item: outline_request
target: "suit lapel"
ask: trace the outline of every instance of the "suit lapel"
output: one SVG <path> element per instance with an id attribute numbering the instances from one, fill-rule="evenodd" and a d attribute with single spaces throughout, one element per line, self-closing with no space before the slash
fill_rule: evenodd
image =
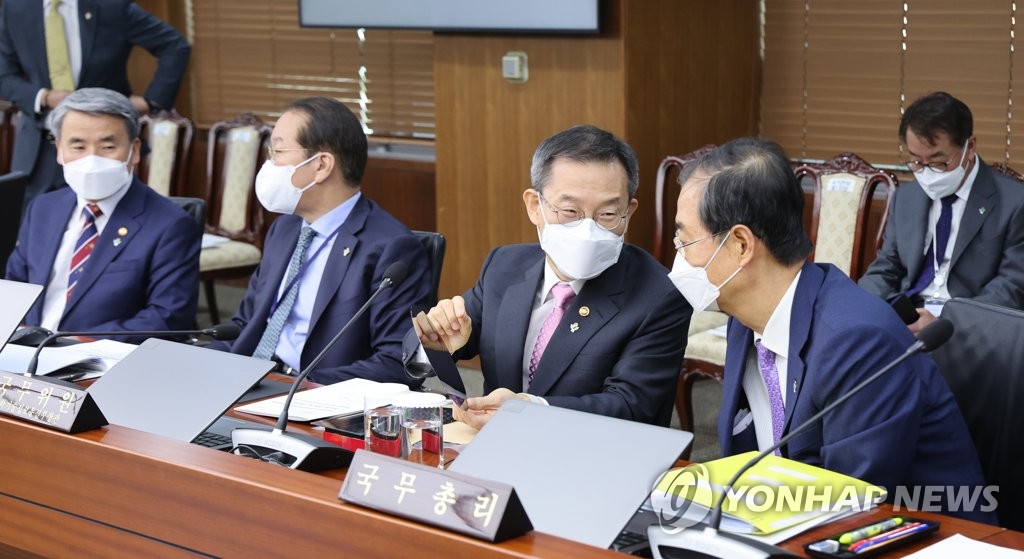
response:
<path id="1" fill-rule="evenodd" d="M 537 262 L 526 269 L 521 281 L 511 285 L 506 289 L 501 299 L 500 307 L 496 315 L 503 325 L 494 330 L 495 364 L 497 371 L 497 385 L 507 387 L 515 392 L 522 392 L 523 370 L 522 364 L 527 332 L 534 299 L 542 278 L 546 256 L 539 250 L 540 256 Z"/>
<path id="2" fill-rule="evenodd" d="M 733 430 L 735 416 L 739 410 L 742 382 L 746 369 L 748 354 L 753 345 L 753 332 L 733 318 L 729 318 L 727 334 L 727 355 L 725 365 L 722 409 L 718 426 L 719 442 L 724 445 L 722 449 L 723 455 L 734 452 L 733 445 Z"/>
<path id="3" fill-rule="evenodd" d="M 68 315 L 102 275 L 107 266 L 121 254 L 141 231 L 143 222 L 137 218 L 145 212 L 145 190 L 146 186 L 134 179 L 127 192 L 118 203 L 103 230 L 66 307 L 64 317 Z"/>
<path id="4" fill-rule="evenodd" d="M 45 9 L 40 3 L 28 2 L 21 5 L 21 15 L 9 18 L 9 21 L 19 21 L 18 26 L 6 29 L 15 42 L 24 41 L 30 50 L 32 60 L 44 61 L 41 67 L 42 74 L 41 78 L 46 87 L 50 87 L 48 60 L 46 51 L 44 13 Z M 11 4 L 9 7 L 5 6 L 5 10 L 13 10 L 20 4 Z M 26 108 L 24 112 L 31 113 L 32 108 Z M 27 73 L 32 73 L 32 69 L 27 69 Z M 29 79 L 35 79 L 30 74 Z"/>
<path id="5" fill-rule="evenodd" d="M 357 234 L 363 229 L 370 210 L 369 203 L 365 196 L 361 196 L 346 219 L 334 240 L 314 304 L 308 330 L 312 332 L 329 303 L 334 297 L 343 284 L 351 260 L 357 257 L 358 243 Z"/>
<path id="6" fill-rule="evenodd" d="M 528 391 L 532 394 L 543 396 L 554 386 L 583 348 L 598 331 L 619 312 L 621 303 L 619 299 L 625 288 L 625 262 L 620 262 L 585 284 L 582 290 L 569 306 L 552 336 L 538 366 L 534 380 Z M 579 311 L 585 305 L 589 310 L 586 316 L 582 316 Z"/>
<path id="7" fill-rule="evenodd" d="M 992 197 L 996 192 L 992 170 L 978 158 L 979 171 L 966 203 L 959 227 L 950 262 L 950 269 L 954 266 L 969 244 L 980 230 L 987 216 L 991 214 L 993 202 Z"/>
<path id="8" fill-rule="evenodd" d="M 79 77 L 77 83 L 78 85 L 90 83 L 87 79 L 87 73 L 92 64 L 90 64 L 90 58 L 95 42 L 96 24 L 99 14 L 98 15 L 99 6 L 94 0 L 79 0 L 78 12 L 82 54 L 81 58 L 82 63 Z"/>
<path id="9" fill-rule="evenodd" d="M 901 226 L 906 233 L 910 252 L 907 258 L 907 274 L 905 280 L 907 284 L 903 289 L 908 289 L 918 277 L 924 264 L 925 239 L 929 229 L 928 219 L 931 203 L 931 199 L 926 196 L 920 186 L 915 183 L 914 186 L 906 185 L 902 187 L 908 190 L 907 194 L 910 198 L 907 202 L 908 206 L 905 216 L 901 216 Z"/>
<path id="10" fill-rule="evenodd" d="M 824 280 L 825 272 L 817 266 L 809 262 L 804 264 L 794 295 L 789 330 L 789 354 L 787 358 L 786 385 L 779 388 L 786 394 L 785 403 L 785 417 L 783 433 L 787 432 L 794 409 L 796 409 L 806 371 L 806 366 L 803 356 L 809 337 L 814 307 L 817 295 Z"/>

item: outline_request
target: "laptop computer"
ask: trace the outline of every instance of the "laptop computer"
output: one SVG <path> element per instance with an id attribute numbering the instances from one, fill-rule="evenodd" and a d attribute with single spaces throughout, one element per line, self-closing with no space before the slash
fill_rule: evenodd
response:
<path id="1" fill-rule="evenodd" d="M 610 547 L 647 497 L 661 474 L 670 468 L 692 442 L 693 435 L 687 432 L 518 400 L 508 400 L 448 468 L 455 472 L 509 484 L 514 487 L 536 530 L 603 548 Z"/>
<path id="2" fill-rule="evenodd" d="M 9 341 L 13 333 L 17 330 L 25 316 L 44 289 L 42 286 L 8 280 L 0 280 L 0 301 L 4 301 L 0 308 L 0 337 L 4 342 L 3 346 Z"/>
<path id="3" fill-rule="evenodd" d="M 110 423 L 187 442 L 201 443 L 200 438 L 214 422 L 228 441 L 219 445 L 203 445 L 221 449 L 230 448 L 230 430 L 237 426 L 262 426 L 256 423 L 228 418 L 218 419 L 235 401 L 274 367 L 275 362 L 152 338 L 147 340 L 87 389 Z"/>

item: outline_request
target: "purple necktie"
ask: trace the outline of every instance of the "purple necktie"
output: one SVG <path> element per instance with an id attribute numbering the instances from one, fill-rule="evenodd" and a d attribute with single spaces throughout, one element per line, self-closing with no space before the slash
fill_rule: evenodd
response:
<path id="1" fill-rule="evenodd" d="M 942 206 L 940 216 L 936 223 L 936 232 L 934 242 L 930 245 L 917 280 L 906 293 L 909 298 L 920 293 L 932 283 L 935 277 L 936 267 L 935 261 L 941 265 L 945 259 L 945 255 L 951 233 L 952 215 L 952 206 L 957 198 L 956 194 L 952 194 L 941 199 Z M 939 255 L 936 260 L 935 254 Z"/>
<path id="2" fill-rule="evenodd" d="M 571 286 L 565 283 L 557 283 L 550 289 L 555 301 L 555 306 L 543 323 L 530 359 L 528 380 L 531 384 L 534 378 L 537 366 L 556 328 L 564 314 L 566 309 L 576 295 Z"/>
<path id="3" fill-rule="evenodd" d="M 766 386 L 771 409 L 773 436 L 773 444 L 781 438 L 785 419 L 785 409 L 780 387 L 779 376 L 776 361 L 776 354 L 764 346 L 759 340 L 755 344 L 758 356 L 758 365 Z M 774 454 L 781 455 L 781 451 L 777 449 Z"/>

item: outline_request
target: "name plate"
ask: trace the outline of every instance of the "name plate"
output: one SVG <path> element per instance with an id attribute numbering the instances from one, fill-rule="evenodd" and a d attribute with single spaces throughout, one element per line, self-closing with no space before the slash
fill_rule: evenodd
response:
<path id="1" fill-rule="evenodd" d="M 513 487 L 509 485 L 475 478 L 358 449 L 350 465 L 339 495 L 340 500 L 493 542 L 503 541 L 530 532 L 533 527 Z"/>
<path id="2" fill-rule="evenodd" d="M 93 429 L 109 424 L 92 398 L 83 388 L 60 380 L 43 377 L 30 377 L 7 372 L 0 372 L 0 414 L 70 433 L 75 433 Z"/>

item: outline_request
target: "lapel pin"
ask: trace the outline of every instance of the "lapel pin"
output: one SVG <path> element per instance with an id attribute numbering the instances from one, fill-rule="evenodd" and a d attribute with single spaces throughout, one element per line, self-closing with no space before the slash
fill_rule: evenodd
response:
<path id="1" fill-rule="evenodd" d="M 91 12 L 86 12 L 84 15 L 84 19 L 87 20 L 91 20 L 93 16 Z"/>
<path id="2" fill-rule="evenodd" d="M 126 237 L 128 233 L 128 229 L 125 227 L 120 227 L 117 232 L 120 237 Z"/>
<path id="3" fill-rule="evenodd" d="M 113 243 L 113 246 L 117 247 L 121 245 L 122 241 L 122 239 L 120 238 L 115 238 L 112 243 Z"/>
<path id="4" fill-rule="evenodd" d="M 579 324 L 575 322 L 570 325 L 570 330 L 573 334 L 579 330 Z"/>
<path id="5" fill-rule="evenodd" d="M 351 252 L 351 250 L 349 247 L 345 247 L 345 248 L 343 251 L 343 256 L 347 257 Z"/>
<path id="6" fill-rule="evenodd" d="M 978 209 L 980 215 L 984 215 L 986 211 L 986 208 L 982 207 Z"/>
<path id="7" fill-rule="evenodd" d="M 590 312 L 590 310 L 588 306 L 581 306 L 578 311 L 580 316 L 585 317 L 589 316 Z"/>
<path id="8" fill-rule="evenodd" d="M 797 393 L 798 384 L 796 380 L 794 380 L 793 383 L 793 392 L 794 394 Z"/>

